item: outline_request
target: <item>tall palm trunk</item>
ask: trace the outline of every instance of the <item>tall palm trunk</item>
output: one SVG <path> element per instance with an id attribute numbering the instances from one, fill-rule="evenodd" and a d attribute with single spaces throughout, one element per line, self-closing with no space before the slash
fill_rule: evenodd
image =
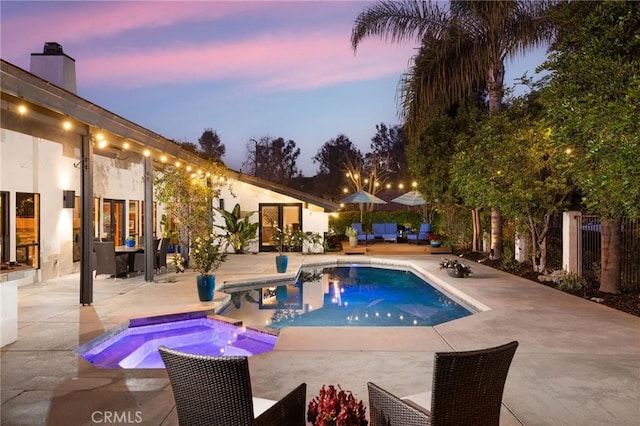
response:
<path id="1" fill-rule="evenodd" d="M 488 76 L 489 113 L 491 114 L 500 111 L 504 94 L 504 88 L 503 90 L 505 69 L 502 60 L 497 60 L 489 71 Z M 496 208 L 492 208 L 491 215 L 491 238 L 492 244 L 491 246 L 492 260 L 502 260 L 504 251 L 503 232 L 503 219 L 501 211 Z"/>

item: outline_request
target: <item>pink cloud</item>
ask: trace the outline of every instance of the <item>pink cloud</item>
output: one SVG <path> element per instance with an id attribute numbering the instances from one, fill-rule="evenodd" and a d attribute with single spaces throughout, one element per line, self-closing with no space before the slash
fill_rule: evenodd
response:
<path id="1" fill-rule="evenodd" d="M 161 1 L 97 2 L 64 2 L 58 7 L 52 2 L 44 7 L 30 7 L 28 2 L 23 3 L 22 15 L 3 20 L 3 58 L 27 68 L 29 53 L 41 51 L 44 41 L 57 41 L 64 45 L 65 52 L 76 59 L 77 74 L 80 85 L 124 87 L 147 87 L 163 84 L 181 84 L 195 82 L 217 82 L 245 80 L 242 87 L 263 90 L 298 90 L 372 79 L 390 75 L 399 75 L 406 70 L 408 60 L 414 52 L 411 46 L 390 45 L 378 40 L 366 40 L 355 56 L 350 47 L 350 35 L 353 19 L 364 6 L 359 2 L 273 2 L 207 1 L 201 2 Z M 131 38 L 158 30 L 169 35 L 178 24 L 187 29 L 190 24 L 209 23 L 213 26 L 223 23 L 225 18 L 239 18 L 243 22 L 244 38 L 213 42 L 188 42 L 184 32 L 168 45 L 145 48 Z M 275 22 L 280 31 L 257 33 L 251 20 Z"/>
<path id="2" fill-rule="evenodd" d="M 78 61 L 79 74 L 87 84 L 92 84 L 140 87 L 161 84 L 176 84 L 200 81 L 249 80 L 249 85 L 268 90 L 307 89 L 347 82 L 373 79 L 390 75 L 399 75 L 406 70 L 408 61 L 413 53 L 412 47 L 373 43 L 363 44 L 355 56 L 351 49 L 348 34 L 315 32 L 306 34 L 273 34 L 222 44 L 215 43 L 193 46 L 171 46 L 169 55 L 166 49 L 131 53 L 123 55 L 102 55 Z"/>
<path id="3" fill-rule="evenodd" d="M 59 7 L 40 10 L 37 3 L 22 3 L 26 9 L 22 14 L 11 19 L 2 19 L 3 35 L 13 35 L 10 43 L 3 43 L 3 57 L 8 50 L 10 55 L 19 54 L 25 56 L 36 47 L 39 52 L 45 41 L 74 42 L 81 40 L 85 42 L 99 38 L 107 38 L 135 29 L 169 27 L 179 23 L 203 21 L 250 12 L 255 14 L 261 8 L 272 7 L 267 3 L 255 2 L 159 1 L 148 2 L 144 1 L 120 2 L 89 1 L 83 2 L 58 3 Z M 50 7 L 57 2 L 51 2 Z"/>

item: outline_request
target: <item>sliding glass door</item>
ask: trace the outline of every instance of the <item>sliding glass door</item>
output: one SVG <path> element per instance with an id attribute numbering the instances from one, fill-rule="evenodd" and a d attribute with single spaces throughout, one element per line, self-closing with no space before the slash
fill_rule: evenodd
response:
<path id="1" fill-rule="evenodd" d="M 296 203 L 286 204 L 280 203 L 259 203 L 260 226 L 259 231 L 260 251 L 274 251 L 276 250 L 271 238 L 274 232 L 278 228 L 293 231 L 302 230 L 302 203 Z"/>

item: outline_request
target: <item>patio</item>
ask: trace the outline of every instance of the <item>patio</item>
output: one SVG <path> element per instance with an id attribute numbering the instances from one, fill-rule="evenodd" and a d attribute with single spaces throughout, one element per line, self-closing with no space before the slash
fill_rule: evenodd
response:
<path id="1" fill-rule="evenodd" d="M 473 276 L 463 279 L 448 278 L 437 266 L 443 255 L 398 255 L 491 308 L 491 310 L 431 328 L 394 328 L 392 333 L 380 328 L 284 328 L 273 352 L 249 358 L 254 395 L 277 400 L 301 381 L 308 384 L 307 404 L 323 384 L 339 384 L 367 402 L 366 381 L 372 381 L 397 395 L 416 394 L 430 389 L 434 351 L 479 349 L 515 340 L 520 342 L 505 387 L 501 423 L 505 425 L 635 425 L 640 414 L 640 319 L 480 265 L 473 265 Z M 172 395 L 165 370 L 103 370 L 93 367 L 72 352 L 75 348 L 129 318 L 215 308 L 226 296 L 217 292 L 213 302 L 198 302 L 193 273 L 175 275 L 171 272 L 157 276 L 158 282 L 145 283 L 143 276 L 115 280 L 100 276 L 94 283 L 94 304 L 83 307 L 78 303 L 79 275 L 19 287 L 19 339 L 2 349 L 1 366 L 2 404 L 0 422 L 4 425 L 51 425 L 107 423 L 116 418 L 122 423 L 168 426 L 178 424 Z M 275 274 L 274 254 L 231 255 L 216 273 L 218 283 Z M 300 264 L 334 259 L 345 255 L 292 255 L 289 260 L 289 271 L 295 271 Z M 377 254 L 368 252 L 368 256 L 349 255 L 348 260 L 367 262 Z"/>

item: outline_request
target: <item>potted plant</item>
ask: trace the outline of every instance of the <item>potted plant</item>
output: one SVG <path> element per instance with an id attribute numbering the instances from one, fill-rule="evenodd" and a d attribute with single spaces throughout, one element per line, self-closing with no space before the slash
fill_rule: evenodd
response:
<path id="1" fill-rule="evenodd" d="M 440 247 L 442 243 L 441 242 L 440 237 L 435 233 L 429 233 L 428 237 L 430 245 L 433 247 Z"/>
<path id="2" fill-rule="evenodd" d="M 135 237 L 130 235 L 125 240 L 125 245 L 130 248 L 135 246 Z"/>
<path id="3" fill-rule="evenodd" d="M 307 239 L 307 235 L 301 231 L 292 231 L 291 227 L 289 226 L 284 227 L 284 229 L 280 228 L 274 222 L 273 226 L 275 229 L 271 238 L 274 245 L 278 253 L 276 257 L 276 265 L 278 274 L 286 272 L 288 261 L 288 256 L 283 253 L 291 251 L 301 248 L 303 243 Z"/>
<path id="4" fill-rule="evenodd" d="M 471 274 L 471 267 L 465 264 L 460 262 L 456 259 L 449 259 L 445 258 L 440 264 L 440 269 L 445 269 L 448 274 L 453 277 L 463 278 Z"/>
<path id="5" fill-rule="evenodd" d="M 350 247 L 353 248 L 357 247 L 358 241 L 358 235 L 356 229 L 350 226 L 347 226 L 345 230 L 345 234 L 348 238 L 349 239 Z"/>
<path id="6" fill-rule="evenodd" d="M 227 243 L 226 239 L 223 235 L 208 234 L 208 235 L 196 237 L 193 241 L 193 246 L 190 252 L 190 266 L 200 274 L 197 277 L 197 285 L 200 301 L 209 301 L 213 300 L 213 294 L 215 286 L 215 275 L 210 274 L 214 271 L 226 260 L 227 252 L 226 253 Z"/>
<path id="7" fill-rule="evenodd" d="M 226 237 L 236 254 L 240 254 L 244 253 L 244 247 L 249 240 L 256 238 L 259 222 L 251 223 L 250 220 L 251 216 L 257 212 L 250 212 L 242 216 L 241 213 L 240 205 L 236 204 L 231 212 L 221 209 L 214 209 L 223 216 L 226 225 L 214 225 L 226 232 Z"/>
<path id="8" fill-rule="evenodd" d="M 326 387 L 323 385 L 319 392 L 318 396 L 311 400 L 308 406 L 307 421 L 316 426 L 365 426 L 369 423 L 366 419 L 366 409 L 362 401 L 358 401 L 350 391 L 344 391 L 338 384 L 337 389 L 332 384 Z"/>

